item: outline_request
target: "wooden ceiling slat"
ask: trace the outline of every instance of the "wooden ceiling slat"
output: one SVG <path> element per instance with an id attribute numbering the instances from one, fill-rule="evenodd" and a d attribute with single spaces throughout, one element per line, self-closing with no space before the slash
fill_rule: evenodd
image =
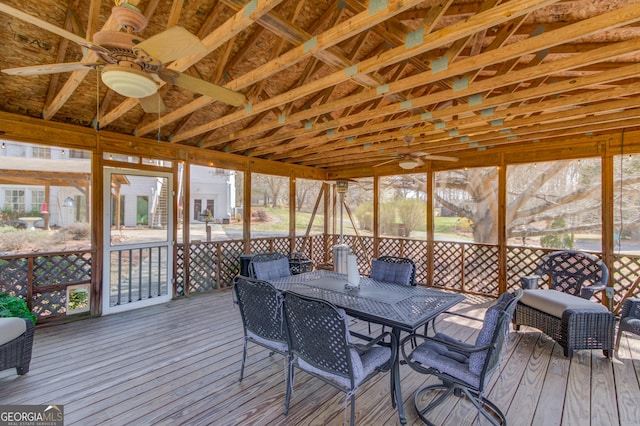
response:
<path id="1" fill-rule="evenodd" d="M 498 51 L 482 53 L 474 58 L 461 60 L 451 65 L 448 70 L 439 73 L 446 77 L 460 75 L 491 62 L 498 61 L 504 58 L 520 56 L 522 51 L 538 51 L 544 49 L 550 43 L 557 43 L 556 33 L 545 33 L 533 38 L 525 40 L 506 46 Z M 523 81 L 540 76 L 541 67 L 536 67 L 524 73 L 521 71 L 509 73 L 504 77 L 477 82 L 470 88 L 456 92 L 447 92 L 447 96 L 442 92 L 426 99 L 412 99 L 412 104 L 426 106 L 436 103 L 438 98 L 442 101 L 453 98 L 459 97 L 462 92 L 472 94 L 503 86 L 500 81 L 511 80 L 511 84 L 518 81 Z M 580 64 L 592 63 L 597 57 L 610 58 L 615 55 L 609 55 L 617 48 L 621 48 L 616 55 L 637 51 L 638 47 L 637 41 L 631 40 L 616 45 L 615 47 L 609 46 L 597 54 L 593 53 L 579 55 L 550 63 L 544 68 L 547 74 L 565 69 L 564 65 L 574 63 L 576 57 Z M 381 116 L 399 111 L 401 105 L 391 105 L 385 109 L 381 109 L 356 117 L 352 116 L 335 122 L 332 128 L 331 123 L 325 125 L 324 130 L 338 127 L 348 122 L 376 118 L 371 116 L 377 114 Z M 423 73 L 389 84 L 390 90 L 396 90 L 397 85 L 403 88 L 439 79 L 440 75 L 436 76 Z M 586 22 L 558 30 L 566 34 L 573 32 L 577 38 L 590 31 L 590 25 Z M 598 20 L 602 19 L 612 24 L 612 16 L 602 16 L 591 19 Z M 623 13 L 613 13 L 626 22 L 627 15 Z M 298 138 L 308 132 L 303 129 L 295 134 Z M 640 19 L 640 8 L 633 8 L 637 15 L 635 19 Z M 337 139 L 345 136 L 334 133 L 331 139 Z M 298 148 L 306 144 L 299 145 L 293 144 L 292 149 Z M 509 53 L 517 50 L 518 54 L 510 55 Z M 347 102 L 346 98 L 342 98 L 339 102 Z M 569 65 L 568 70 L 578 65 Z M 483 106 L 476 109 L 480 110 L 487 107 Z M 352 133 L 347 136 L 356 136 Z M 369 92 L 370 97 L 375 96 Z M 255 141 L 259 144 L 263 141 Z"/>
<path id="2" fill-rule="evenodd" d="M 474 33 L 484 28 L 488 28 L 505 22 L 516 17 L 553 3 L 555 0 L 513 0 L 505 5 L 501 5 L 472 17 L 462 23 L 453 24 L 445 29 L 425 35 L 422 42 L 409 48 L 403 46 L 392 49 L 376 57 L 367 59 L 358 63 L 357 74 L 373 72 L 385 66 L 407 59 Z M 341 70 L 303 86 L 294 89 L 253 106 L 250 113 L 243 111 L 237 112 L 194 128 L 190 131 L 175 135 L 174 140 L 179 141 L 193 137 L 215 128 L 224 126 L 245 118 L 247 114 L 256 114 L 261 111 L 281 105 L 294 99 L 298 99 L 330 86 L 349 80 L 353 76 Z"/>
<path id="3" fill-rule="evenodd" d="M 630 12 L 637 12 L 640 8 L 627 7 L 623 10 L 619 10 L 595 17 L 578 24 L 571 25 L 555 31 L 547 32 L 536 37 L 517 42 L 495 51 L 481 53 L 477 56 L 460 60 L 450 65 L 448 69 L 435 75 L 430 72 L 420 73 L 388 84 L 389 92 L 395 92 L 457 76 L 482 68 L 511 59 L 516 59 L 526 54 L 531 54 L 558 44 L 564 40 L 573 40 L 587 36 L 602 27 L 611 28 L 615 26 L 621 26 L 639 19 L 639 16 L 628 16 Z M 287 122 L 299 122 L 310 119 L 315 113 L 320 114 L 342 109 L 380 96 L 375 89 L 369 89 L 352 96 L 346 96 L 333 102 L 325 104 L 316 108 L 312 111 L 304 111 L 287 118 Z M 228 137 L 218 138 L 218 143 L 228 143 L 236 137 L 245 137 L 263 132 L 277 126 L 283 126 L 277 122 L 271 122 L 262 125 L 236 132 Z M 255 144 L 269 143 L 269 141 L 256 140 Z M 301 131 L 297 136 L 301 136 L 309 132 Z M 463 48 L 458 46 L 455 50 Z"/>

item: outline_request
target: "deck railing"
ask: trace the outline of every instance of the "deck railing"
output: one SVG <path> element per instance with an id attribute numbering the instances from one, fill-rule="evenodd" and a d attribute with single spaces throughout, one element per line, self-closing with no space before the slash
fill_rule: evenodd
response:
<path id="1" fill-rule="evenodd" d="M 495 245 L 440 241 L 433 242 L 433 274 L 429 277 L 427 260 L 429 247 L 428 241 L 405 238 L 386 238 L 360 237 L 345 235 L 344 241 L 357 256 L 361 275 L 370 273 L 370 261 L 374 257 L 376 240 L 378 247 L 377 254 L 411 257 L 416 263 L 416 278 L 419 284 L 474 294 L 497 296 L 499 291 L 499 247 Z M 23 297 L 40 320 L 47 321 L 67 316 L 67 288 L 95 282 L 92 266 L 93 250 L 73 252 L 35 253 L 0 257 L 0 292 L 9 292 Z M 176 297 L 187 296 L 191 294 L 228 288 L 240 270 L 240 255 L 244 253 L 244 243 L 241 239 L 228 241 L 183 243 L 176 245 L 174 280 Z M 295 251 L 302 252 L 317 265 L 332 262 L 332 248 L 339 240 L 337 235 L 317 235 L 301 238 L 277 237 L 251 239 L 250 246 L 252 253 L 277 251 L 286 254 Z M 640 255 L 614 255 L 611 274 L 614 285 L 613 312 L 618 312 L 625 297 L 640 297 Z M 531 274 L 542 256 L 554 250 L 532 247 L 508 246 L 506 250 L 506 289 L 518 288 L 520 276 Z"/>

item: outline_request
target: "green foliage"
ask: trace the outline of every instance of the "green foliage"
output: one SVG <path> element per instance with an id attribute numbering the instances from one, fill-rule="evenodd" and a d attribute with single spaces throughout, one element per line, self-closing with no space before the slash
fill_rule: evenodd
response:
<path id="1" fill-rule="evenodd" d="M 29 310 L 25 301 L 19 297 L 10 295 L 9 293 L 0 293 L 0 317 L 14 317 L 30 319 L 35 325 L 36 321 L 36 316 Z"/>
<path id="2" fill-rule="evenodd" d="M 409 199 L 403 199 L 397 200 L 394 204 L 397 209 L 397 213 L 407 232 L 409 234 L 420 226 L 424 226 L 426 219 L 426 205 L 424 201 L 413 198 Z"/>
<path id="3" fill-rule="evenodd" d="M 551 234 L 540 237 L 540 246 L 547 248 L 572 249 L 574 244 L 574 238 L 572 234 L 564 233 L 559 233 L 555 234 Z M 561 230 L 566 228 L 566 222 L 564 218 L 559 218 L 552 221 L 551 225 L 551 229 L 557 229 Z"/>
<path id="4" fill-rule="evenodd" d="M 373 229 L 373 202 L 366 202 L 358 205 L 354 212 L 354 214 L 359 224 L 360 228 L 365 230 L 372 231 Z"/>
<path id="5" fill-rule="evenodd" d="M 397 207 L 395 202 L 388 202 L 380 205 L 380 211 L 379 224 L 383 232 L 390 233 L 395 233 L 396 229 L 395 225 L 397 221 L 396 216 Z"/>

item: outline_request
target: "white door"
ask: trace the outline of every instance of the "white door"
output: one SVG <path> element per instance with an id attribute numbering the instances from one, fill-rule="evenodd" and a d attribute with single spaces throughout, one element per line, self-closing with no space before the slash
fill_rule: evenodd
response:
<path id="1" fill-rule="evenodd" d="M 172 237 L 173 175 L 169 173 L 122 169 L 105 168 L 104 209 L 104 235 L 105 247 L 103 289 L 103 315 L 165 302 L 171 299 L 173 287 L 172 255 L 173 245 Z"/>

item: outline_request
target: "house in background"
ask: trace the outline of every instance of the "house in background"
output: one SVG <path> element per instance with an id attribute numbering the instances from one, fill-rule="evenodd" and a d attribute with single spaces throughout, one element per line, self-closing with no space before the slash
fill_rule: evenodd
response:
<path id="1" fill-rule="evenodd" d="M 3 213 L 2 220 L 6 224 L 16 225 L 20 221 L 19 217 L 33 217 L 40 216 L 44 219 L 35 223 L 35 227 L 66 227 L 75 222 L 88 222 L 89 207 L 87 205 L 87 195 L 90 184 L 91 162 L 90 164 L 91 153 L 87 151 L 38 146 L 5 141 L 2 140 L 0 148 L 0 209 Z"/>
<path id="2" fill-rule="evenodd" d="M 42 220 L 35 223 L 36 227 L 66 227 L 76 222 L 89 222 L 88 217 L 87 194 L 90 190 L 91 153 L 87 151 L 40 146 L 4 141 L 0 150 L 0 209 L 12 220 L 1 220 L 7 224 L 17 225 L 18 217 L 31 217 L 42 216 Z M 154 177 L 120 175 L 116 187 L 112 187 L 112 224 L 127 227 L 142 226 L 163 227 L 167 224 L 165 205 L 167 194 L 162 180 Z M 192 223 L 203 221 L 209 210 L 211 221 L 226 224 L 235 212 L 235 172 L 227 170 L 193 165 L 191 172 L 190 210 Z"/>
<path id="3" fill-rule="evenodd" d="M 222 169 L 193 165 L 190 170 L 190 213 L 191 211 L 190 223 L 204 221 L 207 216 L 207 211 L 211 213 L 210 219 L 218 223 L 228 223 L 231 217 L 235 215 L 236 209 L 235 176 L 235 171 Z"/>

